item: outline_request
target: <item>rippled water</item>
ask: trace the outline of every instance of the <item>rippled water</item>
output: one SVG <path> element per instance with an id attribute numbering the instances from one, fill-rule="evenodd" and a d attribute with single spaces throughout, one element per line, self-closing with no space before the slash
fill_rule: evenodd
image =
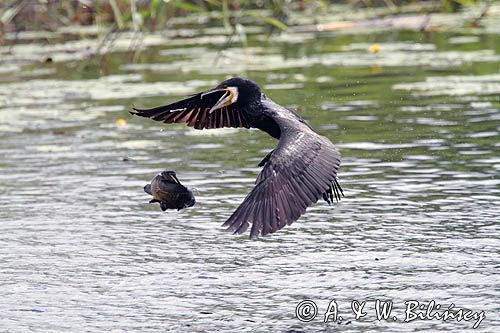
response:
<path id="1" fill-rule="evenodd" d="M 4 71 L 0 72 L 0 297 L 0 331 L 291 331 L 371 331 L 469 330 L 475 322 L 430 320 L 404 323 L 404 302 L 409 299 L 486 312 L 478 330 L 496 332 L 500 324 L 499 238 L 500 94 L 498 35 L 415 34 L 404 32 L 356 36 L 316 36 L 297 46 L 295 39 L 262 43 L 262 35 L 250 36 L 248 49 L 236 47 L 220 53 L 209 37 L 196 42 L 153 38 L 134 64 L 121 48 L 107 58 L 68 55 L 62 45 L 56 45 L 53 64 L 30 63 L 31 49 L 52 52 L 37 41 L 23 46 L 30 58 L 4 50 Z M 346 197 L 332 208 L 321 201 L 291 226 L 271 236 L 252 241 L 245 236 L 232 236 L 220 227 L 253 186 L 259 169 L 255 166 L 277 143 L 261 132 L 244 130 L 196 131 L 181 125 L 165 125 L 128 115 L 131 105 L 148 106 L 166 103 L 212 85 L 232 74 L 255 79 L 275 101 L 299 110 L 318 132 L 329 137 L 343 153 L 340 178 Z M 157 205 L 150 205 L 142 187 L 163 169 L 175 169 L 183 183 L 198 190 L 196 206 L 179 212 L 161 212 Z M 305 298 L 316 301 L 320 312 L 315 320 L 303 324 L 295 317 L 296 305 Z M 393 300 L 398 321 L 375 321 L 374 300 Z M 336 299 L 343 321 L 323 323 L 323 315 L 331 299 Z M 368 301 L 366 318 L 356 321 L 350 309 L 351 300 Z M 367 50 L 376 41 L 381 49 L 374 55 Z"/>

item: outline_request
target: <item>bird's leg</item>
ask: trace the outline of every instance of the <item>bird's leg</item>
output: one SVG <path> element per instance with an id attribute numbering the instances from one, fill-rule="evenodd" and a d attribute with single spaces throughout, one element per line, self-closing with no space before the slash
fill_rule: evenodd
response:
<path id="1" fill-rule="evenodd" d="M 274 151 L 273 149 L 272 151 L 267 154 L 264 158 L 258 165 L 258 167 L 262 167 L 263 166 L 268 162 L 271 157 L 271 156 Z"/>

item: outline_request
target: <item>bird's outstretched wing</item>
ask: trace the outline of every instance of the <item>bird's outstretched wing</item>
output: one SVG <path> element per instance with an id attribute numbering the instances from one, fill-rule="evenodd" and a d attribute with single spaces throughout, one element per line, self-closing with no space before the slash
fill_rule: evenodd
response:
<path id="1" fill-rule="evenodd" d="M 265 235 L 279 230 L 295 221 L 305 212 L 307 207 L 316 202 L 322 197 L 329 202 L 333 199 L 333 194 L 338 201 L 342 192 L 336 178 L 340 163 L 340 154 L 333 144 L 327 139 L 313 132 L 291 131 L 282 136 L 277 147 L 266 162 L 264 167 L 257 179 L 256 185 L 233 214 L 223 225 L 230 231 L 240 234 L 246 231 L 249 225 L 252 225 L 250 237 L 256 237 L 260 234 Z"/>
<path id="2" fill-rule="evenodd" d="M 209 112 L 210 110 L 224 94 L 223 90 L 208 93 L 205 92 L 199 93 L 190 97 L 174 103 L 149 109 L 142 109 L 134 108 L 133 114 L 140 116 L 149 118 L 166 123 L 186 123 L 187 125 L 196 129 L 202 129 L 228 127 L 239 127 L 250 128 L 250 124 L 245 115 L 245 113 L 231 105 Z"/>
<path id="3" fill-rule="evenodd" d="M 182 185 L 176 176 L 176 173 L 173 171 L 162 171 L 161 174 L 164 180 L 172 184 L 177 184 Z"/>

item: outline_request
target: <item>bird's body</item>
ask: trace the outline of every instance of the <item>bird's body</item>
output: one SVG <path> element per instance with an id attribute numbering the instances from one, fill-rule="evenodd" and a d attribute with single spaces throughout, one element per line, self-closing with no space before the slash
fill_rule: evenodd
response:
<path id="1" fill-rule="evenodd" d="M 160 207 L 164 211 L 168 209 L 175 209 L 180 210 L 184 208 L 193 206 L 196 202 L 192 192 L 180 183 L 174 171 L 165 171 L 156 176 L 151 182 L 151 184 L 147 184 L 144 188 L 145 192 L 153 196 L 153 198 L 149 203 L 160 203 Z"/>
<path id="2" fill-rule="evenodd" d="M 328 139 L 316 133 L 299 115 L 267 98 L 253 81 L 240 78 L 233 78 L 223 82 L 215 88 L 202 92 L 184 100 L 172 104 L 151 109 L 135 109 L 135 114 L 141 116 L 168 123 L 177 123 L 184 122 L 197 129 L 228 127 L 258 128 L 279 140 L 278 146 L 263 159 L 259 165 L 264 167 L 256 181 L 256 185 L 233 214 L 224 224 L 228 230 L 243 234 L 251 223 L 251 237 L 272 233 L 297 220 L 310 205 L 322 197 L 330 204 L 334 198 L 338 201 L 343 194 L 336 177 L 340 164 L 340 153 Z"/>

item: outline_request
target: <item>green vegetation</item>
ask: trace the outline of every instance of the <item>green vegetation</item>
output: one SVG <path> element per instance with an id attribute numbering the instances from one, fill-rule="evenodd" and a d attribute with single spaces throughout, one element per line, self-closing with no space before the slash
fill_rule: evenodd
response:
<path id="1" fill-rule="evenodd" d="M 234 1 L 224 0 L 113 0 L 46 1 L 12 0 L 0 3 L 0 33 L 28 30 L 54 30 L 61 26 L 76 25 L 102 25 L 110 27 L 115 30 L 139 30 L 146 29 L 150 31 L 165 29 L 172 19 L 185 16 L 196 12 L 205 23 L 212 19 L 219 20 L 227 28 L 251 20 L 261 21 L 273 29 L 285 30 L 290 23 L 290 17 L 298 15 L 308 16 L 313 24 L 318 16 L 323 16 L 327 13 L 333 13 L 338 8 L 355 10 L 368 7 L 376 9 L 386 9 L 381 14 L 398 13 L 411 11 L 422 12 L 458 12 L 462 7 L 475 4 L 477 0 L 442 0 L 434 2 L 411 0 L 357 0 L 337 1 L 315 0 L 284 0 L 258 1 L 238 0 Z M 487 1 L 484 5 L 489 6 Z"/>

